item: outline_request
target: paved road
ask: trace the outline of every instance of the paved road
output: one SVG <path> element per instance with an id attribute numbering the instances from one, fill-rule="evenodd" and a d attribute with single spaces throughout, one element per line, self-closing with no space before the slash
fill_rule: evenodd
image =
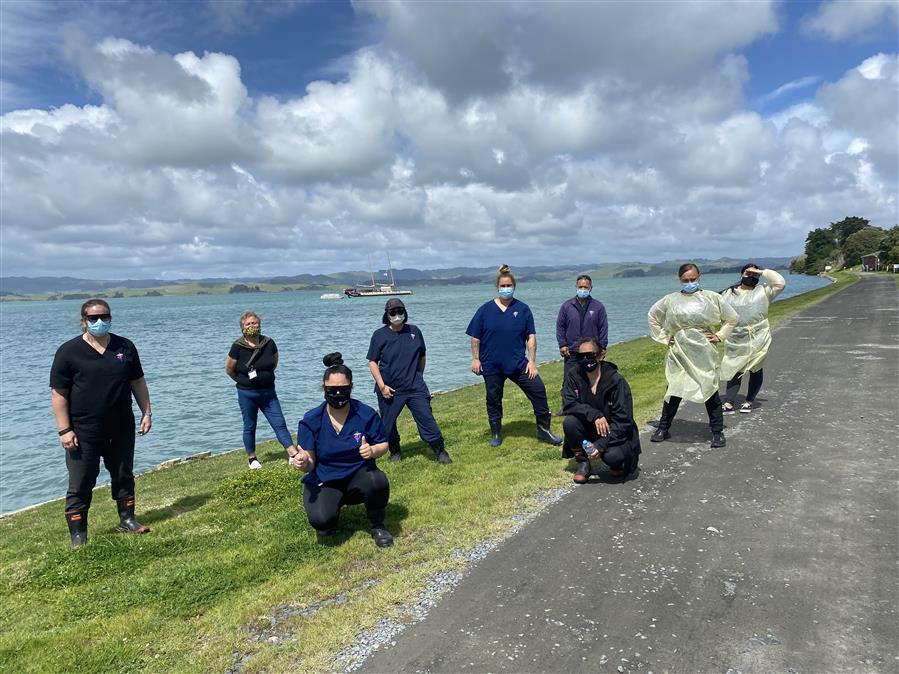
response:
<path id="1" fill-rule="evenodd" d="M 702 406 L 686 404 L 672 428 L 672 442 L 651 445 L 646 434 L 640 479 L 621 484 L 598 482 L 579 487 L 488 556 L 423 621 L 402 632 L 395 645 L 369 658 L 362 672 L 794 672 L 899 672 L 899 575 L 899 460 L 899 293 L 892 278 L 871 276 L 790 320 L 775 333 L 758 411 L 726 418 L 728 447 L 710 450 Z"/>

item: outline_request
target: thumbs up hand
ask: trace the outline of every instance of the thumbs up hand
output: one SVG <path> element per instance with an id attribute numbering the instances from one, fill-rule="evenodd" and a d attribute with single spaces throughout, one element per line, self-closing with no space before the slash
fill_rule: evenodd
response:
<path id="1" fill-rule="evenodd" d="M 363 435 L 360 440 L 359 452 L 361 457 L 366 460 L 374 458 L 374 453 L 372 447 L 368 443 L 365 436 Z"/>

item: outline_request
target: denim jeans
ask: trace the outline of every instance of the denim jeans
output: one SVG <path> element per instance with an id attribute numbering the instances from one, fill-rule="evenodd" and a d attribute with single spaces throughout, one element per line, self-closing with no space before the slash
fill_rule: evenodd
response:
<path id="1" fill-rule="evenodd" d="M 278 397 L 274 388 L 260 389 L 247 389 L 237 388 L 238 400 L 243 419 L 243 442 L 246 454 L 255 454 L 255 437 L 258 413 L 260 409 L 274 431 L 279 442 L 286 448 L 293 445 L 292 436 L 288 430 Z"/>

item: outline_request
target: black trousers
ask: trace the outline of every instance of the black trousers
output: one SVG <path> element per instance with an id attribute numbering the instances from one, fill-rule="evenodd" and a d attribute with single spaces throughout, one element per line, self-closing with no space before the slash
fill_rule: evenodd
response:
<path id="1" fill-rule="evenodd" d="M 583 439 L 593 443 L 599 439 L 595 424 L 580 416 L 574 415 L 567 415 L 564 420 L 563 427 L 566 445 L 572 449 L 578 462 L 587 460 L 582 448 Z M 629 447 L 621 445 L 605 446 L 601 460 L 608 465 L 610 469 L 617 470 L 630 469 L 631 465 L 636 463 L 635 458 Z"/>
<path id="2" fill-rule="evenodd" d="M 365 465 L 351 476 L 338 480 L 327 482 L 320 486 L 313 484 L 304 483 L 303 504 L 309 521 L 312 527 L 319 531 L 326 531 L 337 527 L 340 509 L 345 505 L 355 505 L 364 503 L 372 526 L 383 527 L 386 507 L 389 499 L 389 482 L 387 476 L 374 465 Z"/>
<path id="3" fill-rule="evenodd" d="M 746 401 L 750 402 L 754 401 L 761 388 L 763 381 L 763 369 L 758 371 L 749 373 L 749 381 Z M 746 373 L 739 373 L 726 383 L 725 401 L 733 403 L 739 391 L 743 378 Z"/>
<path id="4" fill-rule="evenodd" d="M 378 399 L 379 413 L 392 450 L 394 446 L 398 448 L 400 444 L 400 438 L 396 424 L 397 419 L 404 407 L 408 408 L 417 426 L 418 432 L 422 440 L 432 446 L 443 440 L 442 435 L 432 411 L 429 393 L 426 390 L 409 394 L 395 394 L 391 399 L 385 399 L 379 392 Z"/>
<path id="5" fill-rule="evenodd" d="M 566 379 L 569 372 L 570 371 L 578 367 L 578 363 L 574 359 L 569 356 L 563 357 L 563 375 L 562 379 L 563 385 L 560 391 L 560 397 L 564 387 L 564 383 Z"/>
<path id="6" fill-rule="evenodd" d="M 500 374 L 484 375 L 486 390 L 486 404 L 488 420 L 492 423 L 501 421 L 503 414 L 503 398 L 504 384 L 507 379 L 516 384 L 524 393 L 532 405 L 535 416 L 539 421 L 550 416 L 545 386 L 539 375 L 531 381 L 523 370 L 519 373 L 511 375 Z"/>
<path id="7" fill-rule="evenodd" d="M 111 477 L 111 493 L 114 500 L 135 495 L 135 483 L 133 469 L 135 438 L 135 427 L 133 415 L 101 430 L 91 430 L 75 427 L 75 432 L 79 445 L 76 449 L 66 452 L 66 464 L 68 472 L 68 486 L 65 502 L 65 512 L 78 511 L 86 512 L 90 507 L 92 499 L 92 491 L 96 484 L 102 460 Z"/>
<path id="8" fill-rule="evenodd" d="M 709 399 L 705 401 L 705 405 L 708 415 L 710 428 L 712 432 L 721 432 L 724 428 L 723 412 L 721 406 L 722 405 L 719 393 L 717 391 Z M 671 396 L 668 402 L 663 403 L 662 411 L 659 423 L 659 428 L 665 430 L 669 429 L 676 414 L 681 401 L 681 397 Z"/>

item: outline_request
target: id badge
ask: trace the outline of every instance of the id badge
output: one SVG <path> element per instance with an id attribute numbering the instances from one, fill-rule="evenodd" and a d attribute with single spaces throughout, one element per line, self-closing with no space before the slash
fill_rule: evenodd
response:
<path id="1" fill-rule="evenodd" d="M 248 370 L 248 377 L 251 381 L 257 377 L 257 373 L 255 369 L 255 368 Z"/>

